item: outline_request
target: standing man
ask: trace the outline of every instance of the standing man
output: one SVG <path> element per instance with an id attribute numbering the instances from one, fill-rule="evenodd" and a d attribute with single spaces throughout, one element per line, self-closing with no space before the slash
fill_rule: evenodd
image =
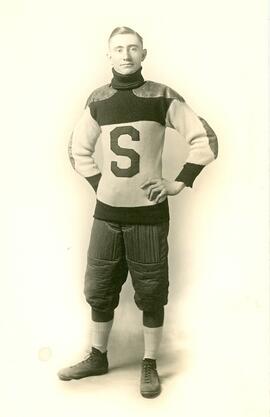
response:
<path id="1" fill-rule="evenodd" d="M 194 180 L 204 167 L 217 157 L 217 139 L 215 134 L 206 122 L 192 111 L 180 95 L 167 86 L 151 81 L 145 81 L 141 73 L 141 64 L 148 52 L 143 47 L 143 39 L 138 33 L 127 27 L 118 27 L 110 34 L 108 56 L 112 65 L 113 77 L 111 83 L 94 90 L 88 99 L 83 113 L 73 131 L 69 146 L 69 155 L 74 169 L 88 181 L 96 192 L 97 198 L 89 248 L 85 281 L 85 297 L 91 307 L 92 317 L 92 351 L 87 359 L 73 366 L 60 370 L 58 375 L 61 380 L 69 380 L 108 373 L 107 345 L 114 318 L 114 310 L 118 305 L 121 288 L 130 272 L 135 293 L 135 303 L 142 312 L 145 351 L 141 371 L 140 392 L 145 397 L 154 397 L 160 393 L 160 383 L 156 365 L 157 354 L 161 339 L 164 319 L 164 307 L 167 303 L 168 291 L 168 247 L 167 238 L 169 227 L 169 213 L 167 196 L 177 195 L 186 187 L 192 187 Z M 174 181 L 162 178 L 162 154 L 166 127 L 171 127 L 183 135 L 190 146 L 190 151 L 185 164 Z M 103 168 L 101 173 L 93 157 L 96 143 L 99 137 L 102 141 L 103 155 Z"/>

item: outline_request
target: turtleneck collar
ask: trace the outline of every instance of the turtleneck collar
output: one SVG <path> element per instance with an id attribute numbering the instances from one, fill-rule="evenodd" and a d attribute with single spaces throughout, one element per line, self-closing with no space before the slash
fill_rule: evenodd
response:
<path id="1" fill-rule="evenodd" d="M 141 73 L 142 69 L 142 67 L 140 67 L 135 73 L 129 74 L 121 74 L 117 72 L 116 72 L 114 68 L 112 68 L 113 76 L 111 83 L 111 86 L 115 89 L 121 90 L 130 89 L 136 88 L 144 84 L 144 79 Z"/>

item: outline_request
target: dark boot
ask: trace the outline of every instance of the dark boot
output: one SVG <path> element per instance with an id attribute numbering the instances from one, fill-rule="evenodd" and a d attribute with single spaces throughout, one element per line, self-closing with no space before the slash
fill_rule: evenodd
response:
<path id="1" fill-rule="evenodd" d="M 140 388 L 141 395 L 147 398 L 151 398 L 156 396 L 160 393 L 161 389 L 160 382 L 156 367 L 156 361 L 153 359 L 149 359 L 147 358 L 142 361 L 141 375 Z"/>
<path id="2" fill-rule="evenodd" d="M 61 369 L 58 373 L 58 377 L 62 380 L 67 381 L 74 379 L 79 379 L 90 376 L 102 375 L 108 372 L 108 367 L 107 352 L 102 353 L 96 348 L 92 347 L 92 351 L 86 359 L 72 366 L 65 368 Z"/>

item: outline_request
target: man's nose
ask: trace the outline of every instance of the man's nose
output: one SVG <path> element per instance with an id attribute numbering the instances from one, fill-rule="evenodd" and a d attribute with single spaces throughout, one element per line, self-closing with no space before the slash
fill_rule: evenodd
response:
<path id="1" fill-rule="evenodd" d="M 124 49 L 123 52 L 123 59 L 128 60 L 130 59 L 130 54 L 128 49 Z"/>

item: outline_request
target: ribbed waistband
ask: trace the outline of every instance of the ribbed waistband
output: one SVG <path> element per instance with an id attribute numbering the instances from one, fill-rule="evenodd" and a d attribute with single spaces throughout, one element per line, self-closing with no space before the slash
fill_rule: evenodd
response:
<path id="1" fill-rule="evenodd" d="M 94 214 L 94 218 L 123 224 L 156 224 L 166 222 L 169 220 L 169 213 L 168 198 L 164 202 L 157 204 L 149 206 L 129 207 L 114 207 L 106 204 L 98 200 L 97 201 Z"/>

